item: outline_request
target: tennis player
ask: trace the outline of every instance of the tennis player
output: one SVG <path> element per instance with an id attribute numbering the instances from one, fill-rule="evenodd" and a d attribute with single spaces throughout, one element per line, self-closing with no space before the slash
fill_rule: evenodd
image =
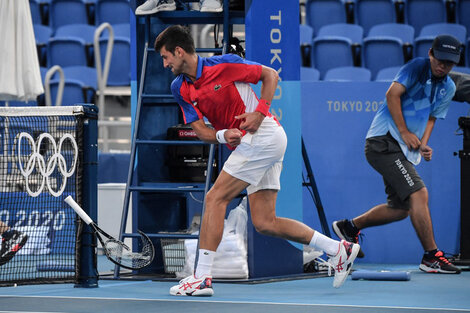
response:
<path id="1" fill-rule="evenodd" d="M 28 237 L 25 233 L 12 229 L 4 223 L 5 222 L 0 221 L 0 233 L 2 237 L 1 249 L 0 252 L 0 267 L 10 261 L 21 248 L 27 243 Z"/>
<path id="2" fill-rule="evenodd" d="M 385 100 L 375 115 L 366 137 L 365 154 L 370 165 L 383 176 L 388 203 L 378 205 L 361 215 L 352 219 L 333 222 L 333 229 L 339 237 L 357 243 L 360 230 L 369 227 L 382 225 L 401 220 L 409 216 L 420 241 L 425 251 L 419 269 L 429 273 L 445 273 L 460 274 L 460 269 L 454 266 L 437 247 L 434 236 L 432 223 L 428 205 L 428 190 L 414 167 L 420 163 L 422 157 L 427 161 L 431 161 L 433 150 L 428 144 L 436 119 L 444 119 L 456 90 L 456 86 L 448 74 L 459 61 L 461 50 L 461 43 L 454 37 L 447 35 L 440 35 L 435 38 L 428 53 L 429 58 L 415 58 L 401 68 L 387 92 Z M 357 257 L 363 257 L 362 249 Z"/>
<path id="3" fill-rule="evenodd" d="M 187 29 L 181 26 L 176 25 L 169 27 L 159 34 L 155 42 L 155 51 L 160 52 L 165 67 L 170 69 L 177 76 L 172 83 L 171 90 L 183 113 L 184 122 L 189 123 L 201 140 L 210 143 L 225 143 L 233 150 L 213 186 L 206 196 L 206 207 L 202 222 L 199 240 L 198 262 L 194 273 L 169 290 L 171 295 L 213 296 L 211 268 L 216 250 L 222 237 L 227 204 L 246 188 L 250 204 L 252 221 L 257 231 L 265 235 L 279 237 L 311 246 L 326 252 L 335 271 L 333 286 L 340 287 L 345 281 L 360 248 L 359 244 L 353 244 L 343 240 L 339 242 L 328 237 L 295 220 L 277 217 L 275 211 L 276 198 L 280 187 L 280 177 L 287 140 L 285 132 L 277 120 L 268 112 L 278 83 L 278 73 L 273 69 L 231 54 L 206 58 L 196 55 L 193 39 Z M 262 82 L 260 99 L 254 92 L 249 84 Z M 208 119 L 215 129 L 205 126 L 204 117 Z"/>

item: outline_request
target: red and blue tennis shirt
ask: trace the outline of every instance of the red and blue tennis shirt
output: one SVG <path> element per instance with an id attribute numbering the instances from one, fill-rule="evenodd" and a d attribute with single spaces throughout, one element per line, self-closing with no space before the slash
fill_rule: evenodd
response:
<path id="1" fill-rule="evenodd" d="M 235 128 L 239 128 L 241 121 L 233 118 L 246 112 L 254 112 L 258 103 L 258 98 L 252 89 L 250 83 L 256 84 L 260 79 L 262 68 L 260 64 L 253 62 L 247 61 L 236 55 L 230 54 L 205 58 L 198 55 L 198 62 L 196 79 L 193 83 L 188 77 L 183 74 L 178 75 L 173 81 L 171 85 L 171 91 L 177 102 L 181 107 L 185 124 L 194 122 L 205 117 L 210 121 L 213 127 L 217 130 Z"/>

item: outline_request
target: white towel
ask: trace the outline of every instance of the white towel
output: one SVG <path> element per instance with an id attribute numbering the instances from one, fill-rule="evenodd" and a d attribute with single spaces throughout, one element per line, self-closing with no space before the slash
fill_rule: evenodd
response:
<path id="1" fill-rule="evenodd" d="M 28 0 L 0 0 L 0 100 L 18 100 L 23 101 L 36 100 L 37 96 L 44 92 L 40 74 L 40 70 L 30 9 Z"/>

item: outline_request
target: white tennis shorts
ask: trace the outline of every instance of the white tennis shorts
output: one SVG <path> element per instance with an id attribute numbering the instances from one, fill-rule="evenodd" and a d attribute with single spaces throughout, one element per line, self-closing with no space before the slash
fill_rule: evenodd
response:
<path id="1" fill-rule="evenodd" d="M 248 133 L 242 138 L 242 142 L 231 154 L 223 166 L 223 170 L 232 176 L 250 184 L 247 188 L 247 193 L 251 194 L 259 190 L 268 189 L 280 190 L 280 177 L 282 169 L 282 164 L 287 144 L 287 137 L 282 127 L 272 117 L 264 119 L 258 130 L 253 134 Z"/>

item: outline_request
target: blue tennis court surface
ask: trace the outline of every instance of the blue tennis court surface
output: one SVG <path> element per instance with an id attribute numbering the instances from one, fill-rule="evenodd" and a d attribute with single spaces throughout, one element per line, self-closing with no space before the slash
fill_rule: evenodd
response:
<path id="1" fill-rule="evenodd" d="M 112 280 L 100 280 L 98 288 L 76 288 L 71 284 L 36 285 L 0 288 L 0 312 L 110 312 L 114 313 L 127 312 L 251 312 L 263 313 L 288 312 L 449 312 L 470 312 L 470 271 L 465 271 L 458 275 L 428 274 L 419 271 L 416 265 L 374 265 L 358 264 L 355 269 L 411 271 L 411 281 L 372 281 L 352 280 L 350 276 L 342 288 L 336 289 L 332 287 L 332 277 L 313 278 L 256 284 L 224 283 L 217 280 L 214 285 L 215 295 L 209 298 L 183 297 L 170 296 L 167 291 L 175 282 Z"/>

